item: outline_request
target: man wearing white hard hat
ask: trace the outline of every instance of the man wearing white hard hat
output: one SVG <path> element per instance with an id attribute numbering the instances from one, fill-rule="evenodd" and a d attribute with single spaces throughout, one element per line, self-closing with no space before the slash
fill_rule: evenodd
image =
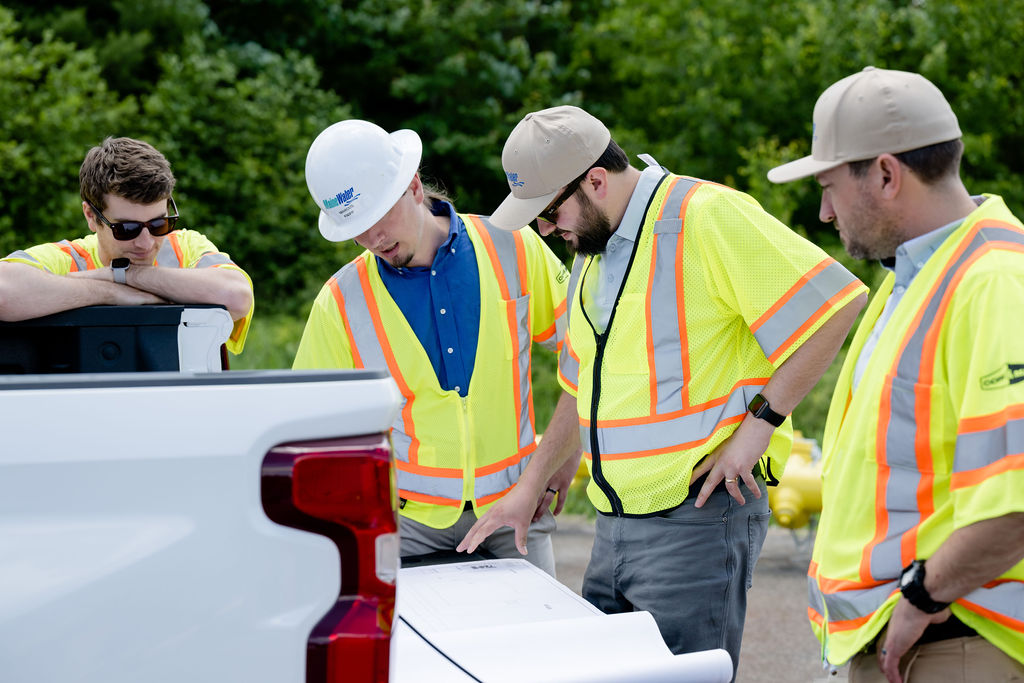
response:
<path id="1" fill-rule="evenodd" d="M 559 512 L 579 459 L 573 399 L 564 393 L 538 446 L 532 399 L 531 354 L 534 341 L 555 353 L 564 340 L 566 269 L 533 231 L 506 232 L 493 228 L 485 216 L 457 213 L 448 199 L 422 182 L 417 171 L 423 149 L 418 135 L 409 129 L 389 133 L 367 121 L 346 120 L 326 128 L 311 145 L 306 162 L 307 187 L 319 209 L 319 232 L 330 241 L 352 239 L 367 250 L 328 280 L 315 300 L 294 363 L 294 368 L 385 368 L 392 374 L 404 401 L 391 433 L 396 455 L 402 558 L 452 551 L 477 518 L 515 485 L 521 473 L 536 452 L 564 458 L 567 465 L 547 479 L 535 501 L 531 528 L 537 536 L 526 559 L 554 575 L 554 561 L 550 535 L 555 525 L 549 506 L 555 496 Z M 510 530 L 485 547 L 494 557 L 520 557 Z"/>
<path id="2" fill-rule="evenodd" d="M 537 218 L 540 232 L 560 234 L 577 253 L 568 289 L 569 331 L 559 364 L 563 387 L 577 396 L 584 455 L 593 477 L 587 493 L 598 511 L 595 543 L 583 588 L 584 597 L 606 612 L 650 610 L 671 650 L 677 653 L 723 648 L 738 662 L 749 582 L 769 521 L 765 479 L 780 475 L 792 441 L 791 411 L 825 371 L 863 304 L 865 288 L 843 267 L 763 211 L 752 197 L 717 184 L 675 175 L 644 154 L 645 170 L 634 168 L 602 122 L 581 109 L 565 105 L 527 115 L 511 133 L 501 156 L 512 192 L 490 219 L 502 229 Z M 517 488 L 476 525 L 460 548 L 469 550 L 503 523 L 525 534 L 530 500 L 561 461 L 536 457 Z"/>
<path id="3" fill-rule="evenodd" d="M 940 90 L 920 74 L 868 67 L 829 86 L 814 105 L 812 155 L 773 169 L 767 177 L 777 183 L 812 176 L 822 185 L 820 220 L 833 223 L 851 257 L 878 260 L 890 271 L 867 310 L 851 345 L 834 395 L 825 430 L 823 504 L 810 570 L 811 621 L 829 664 L 850 663 L 849 681 L 975 681 L 1024 680 L 1024 369 L 1024 228 L 998 195 L 971 196 L 958 175 L 963 148 L 958 120 Z"/>

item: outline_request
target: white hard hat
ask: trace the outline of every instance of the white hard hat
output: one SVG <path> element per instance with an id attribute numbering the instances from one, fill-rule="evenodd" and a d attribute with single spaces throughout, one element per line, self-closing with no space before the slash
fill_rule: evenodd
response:
<path id="1" fill-rule="evenodd" d="M 352 119 L 336 123 L 323 130 L 312 143 L 306 157 L 305 172 L 309 192 L 320 210 L 319 231 L 329 241 L 342 241 L 356 237 L 369 229 L 387 213 L 403 195 L 417 171 L 422 153 L 420 137 L 412 130 L 399 130 L 389 134 L 385 130 L 370 122 Z"/>

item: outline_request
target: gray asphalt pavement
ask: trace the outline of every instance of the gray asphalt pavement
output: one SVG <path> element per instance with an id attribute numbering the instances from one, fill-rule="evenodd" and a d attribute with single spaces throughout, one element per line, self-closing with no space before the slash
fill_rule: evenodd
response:
<path id="1" fill-rule="evenodd" d="M 772 526 L 755 570 L 753 587 L 748 594 L 748 611 L 737 683 L 810 683 L 826 679 L 820 664 L 820 649 L 808 626 L 806 611 L 806 573 L 811 550 L 806 538 L 800 543 L 789 530 Z M 558 579 L 579 594 L 593 541 L 593 520 L 578 515 L 559 515 L 554 541 Z M 830 682 L 839 682 L 840 678 L 830 678 Z M 799 532 L 806 537 L 806 530 Z"/>

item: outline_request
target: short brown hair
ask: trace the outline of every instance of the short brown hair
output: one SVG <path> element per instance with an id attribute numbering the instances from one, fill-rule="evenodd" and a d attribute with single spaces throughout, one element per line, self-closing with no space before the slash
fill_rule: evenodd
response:
<path id="1" fill-rule="evenodd" d="M 931 185 L 946 177 L 958 174 L 963 151 L 963 144 L 961 138 L 939 143 L 899 153 L 894 155 L 901 163 L 905 165 L 925 183 Z M 849 162 L 849 170 L 854 177 L 863 178 L 874 161 L 877 157 L 869 159 Z"/>
<path id="2" fill-rule="evenodd" d="M 108 136 L 100 145 L 89 150 L 81 166 L 79 175 L 81 197 L 101 210 L 106 209 L 103 197 L 107 194 L 117 195 L 135 203 L 150 204 L 170 197 L 176 182 L 169 163 L 163 154 L 146 142 L 126 137 L 113 138 Z"/>

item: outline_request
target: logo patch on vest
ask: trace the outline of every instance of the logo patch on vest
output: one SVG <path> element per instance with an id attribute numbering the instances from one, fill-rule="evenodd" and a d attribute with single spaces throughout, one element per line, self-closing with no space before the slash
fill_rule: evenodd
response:
<path id="1" fill-rule="evenodd" d="M 980 380 L 980 385 L 982 390 L 992 390 L 1006 387 L 1024 381 L 1024 364 L 1006 364 L 1006 365 L 984 376 Z"/>

